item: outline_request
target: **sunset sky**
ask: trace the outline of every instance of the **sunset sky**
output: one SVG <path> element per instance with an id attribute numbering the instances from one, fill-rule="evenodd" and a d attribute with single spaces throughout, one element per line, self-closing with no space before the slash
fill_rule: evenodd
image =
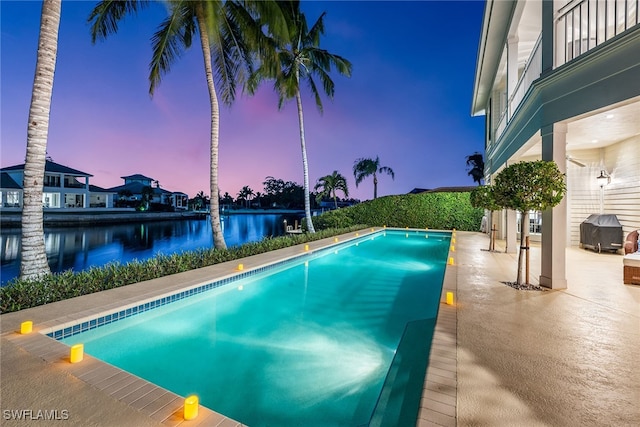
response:
<path id="1" fill-rule="evenodd" d="M 395 170 L 395 180 L 385 175 L 379 177 L 378 195 L 407 193 L 415 187 L 429 188 L 475 184 L 466 171 L 465 156 L 483 150 L 484 117 L 470 117 L 472 89 L 484 1 L 431 1 L 386 2 L 382 1 L 305 1 L 302 7 L 311 25 L 323 11 L 327 11 L 322 47 L 353 62 L 352 78 L 333 75 L 336 88 L 334 100 L 323 98 L 324 114 L 320 115 L 309 92 L 303 92 L 306 133 L 312 189 L 317 179 L 336 170 L 347 177 L 351 196 L 363 200 L 373 198 L 373 183 L 369 177 L 356 189 L 352 169 L 356 158 L 380 156 L 381 164 Z M 148 66 L 151 56 L 150 38 L 166 12 L 161 5 L 155 5 L 122 22 L 118 33 L 92 46 L 86 17 L 97 2 L 63 0 L 62 6 L 58 56 L 51 111 L 48 153 L 55 162 L 92 174 L 90 183 L 107 188 L 122 184 L 122 176 L 139 173 L 158 180 L 163 189 L 187 192 L 192 198 L 200 189 L 209 195 L 209 139 L 210 111 L 199 42 L 177 60 L 151 99 L 148 93 Z M 271 83 L 265 83 L 254 97 L 239 94 L 232 108 L 222 107 L 220 143 L 220 188 L 235 197 L 242 186 L 248 185 L 255 191 L 262 191 L 266 175 L 303 184 L 302 167 L 296 106 L 292 100 L 279 112 Z M 24 163 L 28 111 L 34 74 L 41 1 L 1 1 L 1 159 L 1 167 Z"/>

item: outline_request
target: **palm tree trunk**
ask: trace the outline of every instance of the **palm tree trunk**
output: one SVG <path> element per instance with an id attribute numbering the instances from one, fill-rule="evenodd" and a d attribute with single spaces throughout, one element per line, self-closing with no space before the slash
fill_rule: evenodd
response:
<path id="1" fill-rule="evenodd" d="M 374 188 L 374 199 L 377 199 L 377 186 L 378 182 L 376 173 L 374 172 L 373 176 Z"/>
<path id="2" fill-rule="evenodd" d="M 44 0 L 42 10 L 35 74 L 28 120 L 26 156 L 24 170 L 20 278 L 25 279 L 33 279 L 50 273 L 44 242 L 43 209 L 42 200 L 45 171 L 50 109 L 57 55 L 58 37 L 61 9 L 61 0 Z"/>
<path id="3" fill-rule="evenodd" d="M 335 187 L 332 192 L 333 193 L 333 197 L 336 210 L 338 208 L 337 201 L 337 199 Z"/>
<path id="4" fill-rule="evenodd" d="M 219 206 L 218 161 L 219 157 L 218 153 L 219 149 L 219 105 L 214 83 L 211 59 L 211 52 L 207 28 L 202 3 L 198 2 L 196 6 L 196 17 L 198 22 L 199 32 L 203 54 L 208 91 L 209 91 L 211 110 L 211 130 L 210 153 L 210 215 L 214 247 L 217 249 L 225 249 L 226 245 L 222 230 L 220 218 Z"/>
<path id="5" fill-rule="evenodd" d="M 307 156 L 305 139 L 304 126 L 302 103 L 300 92 L 298 89 L 296 96 L 300 129 L 300 133 L 303 167 L 303 173 L 304 177 L 303 180 L 304 192 L 305 214 L 308 229 L 310 233 L 316 233 L 312 221 L 310 208 L 309 185 L 309 177 Z"/>

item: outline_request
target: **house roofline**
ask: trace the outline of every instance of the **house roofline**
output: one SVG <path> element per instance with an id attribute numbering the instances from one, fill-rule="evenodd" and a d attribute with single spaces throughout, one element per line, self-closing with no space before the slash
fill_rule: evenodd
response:
<path id="1" fill-rule="evenodd" d="M 499 0 L 486 0 L 480 40 L 478 48 L 471 111 L 472 116 L 484 115 L 487 102 L 490 96 L 502 53 L 507 39 L 510 24 L 518 2 Z"/>

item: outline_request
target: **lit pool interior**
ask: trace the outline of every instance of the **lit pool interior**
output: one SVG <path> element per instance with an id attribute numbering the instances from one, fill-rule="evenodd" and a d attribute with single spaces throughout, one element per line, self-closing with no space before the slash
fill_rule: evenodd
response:
<path id="1" fill-rule="evenodd" d="M 414 425 L 417 414 L 429 350 L 438 310 L 450 240 L 450 233 L 412 230 L 387 230 L 314 252 L 244 278 L 157 307 L 62 339 L 68 345 L 83 343 L 85 352 L 182 396 L 197 394 L 202 405 L 249 426 L 327 426 Z"/>

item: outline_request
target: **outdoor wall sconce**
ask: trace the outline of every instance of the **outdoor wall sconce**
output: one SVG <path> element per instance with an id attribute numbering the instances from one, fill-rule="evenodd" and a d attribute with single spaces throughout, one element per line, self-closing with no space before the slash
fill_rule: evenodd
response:
<path id="1" fill-rule="evenodd" d="M 604 170 L 600 170 L 600 175 L 596 177 L 597 180 L 600 186 L 602 187 L 607 184 L 611 183 L 611 178 L 609 174 Z"/>

